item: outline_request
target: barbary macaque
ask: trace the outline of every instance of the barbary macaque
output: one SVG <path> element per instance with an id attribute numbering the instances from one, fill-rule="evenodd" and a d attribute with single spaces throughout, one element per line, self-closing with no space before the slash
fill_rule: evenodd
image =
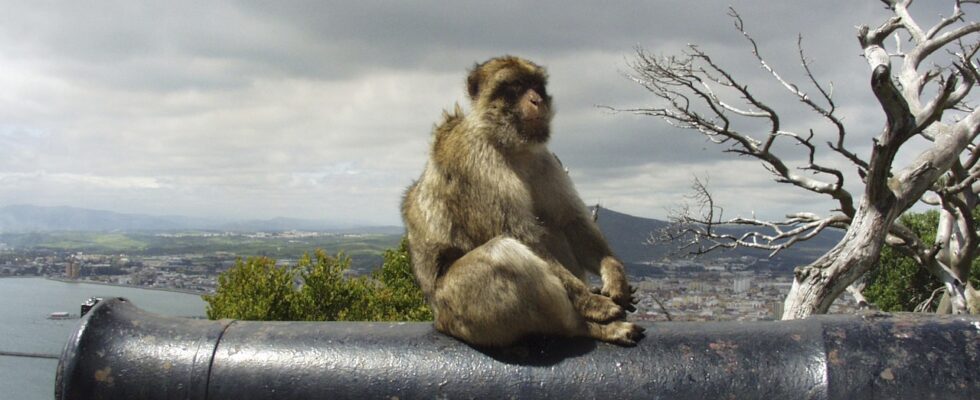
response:
<path id="1" fill-rule="evenodd" d="M 527 60 L 506 55 L 474 66 L 467 78 L 467 90 L 473 107 L 466 115 L 458 105 L 436 125 L 430 157 L 420 178 L 407 189 L 402 206 L 415 277 L 435 315 L 435 329 L 477 346 L 507 346 L 529 335 L 585 336 L 622 345 L 633 345 L 642 336 L 643 328 L 624 320 L 626 311 L 635 311 L 632 288 L 628 284 L 622 263 L 613 254 L 557 158 L 547 148 L 554 107 L 546 89 L 546 69 Z M 585 282 L 587 272 L 599 275 L 603 281 L 599 293 L 592 293 Z"/>

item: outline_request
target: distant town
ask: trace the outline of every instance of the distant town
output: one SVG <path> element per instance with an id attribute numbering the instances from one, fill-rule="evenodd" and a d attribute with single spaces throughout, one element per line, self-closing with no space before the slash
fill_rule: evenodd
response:
<path id="1" fill-rule="evenodd" d="M 789 273 L 769 268 L 767 259 L 742 256 L 707 259 L 663 260 L 629 265 L 630 281 L 637 287 L 638 311 L 631 315 L 631 319 L 655 321 L 673 320 L 677 321 L 766 320 L 779 319 L 784 299 L 790 288 L 792 277 Z M 218 274 L 232 267 L 238 259 L 255 255 L 225 250 L 205 250 L 167 254 L 150 254 L 146 249 L 130 252 L 82 251 L 49 245 L 41 247 L 22 246 L 0 243 L 0 277 L 41 276 L 51 279 L 126 286 L 200 294 L 214 293 Z M 362 250 L 361 266 L 350 271 L 354 274 L 363 274 L 380 265 L 380 252 L 400 240 L 396 235 L 382 239 L 374 235 L 351 235 L 298 231 L 241 233 L 221 232 L 167 232 L 151 234 L 159 240 L 201 241 L 217 238 L 233 242 L 248 242 L 250 252 L 260 243 L 282 250 L 282 243 L 309 245 L 328 243 L 340 247 L 345 243 L 362 245 L 366 236 L 375 242 L 373 251 Z M 845 294 L 832 308 L 831 312 L 852 312 L 852 302 Z M 280 265 L 294 264 L 303 251 L 295 251 L 290 258 L 279 254 L 278 261 Z M 97 243 L 98 237 L 89 239 Z"/>
<path id="2" fill-rule="evenodd" d="M 346 234 L 294 231 L 270 232 L 202 232 L 119 233 L 65 232 L 0 235 L 0 238 L 20 242 L 15 244 L 0 241 L 0 277 L 25 276 L 42 276 L 54 279 L 80 281 L 207 294 L 213 292 L 217 284 L 217 275 L 235 265 L 237 260 L 254 256 L 274 257 L 280 265 L 294 264 L 303 253 L 323 249 L 333 254 L 351 248 L 346 254 L 352 258 L 351 273 L 366 273 L 381 264 L 381 252 L 398 244 L 401 236 L 376 234 Z"/>

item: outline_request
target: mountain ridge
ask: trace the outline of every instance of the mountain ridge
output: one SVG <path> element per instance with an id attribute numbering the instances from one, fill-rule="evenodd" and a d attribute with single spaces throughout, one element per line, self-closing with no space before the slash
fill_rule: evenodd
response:
<path id="1" fill-rule="evenodd" d="M 346 226 L 329 222 L 289 218 L 275 218 L 264 220 L 246 220 L 238 221 L 219 219 L 122 213 L 74 207 L 47 207 L 27 205 L 0 206 L 0 233 L 21 233 L 63 231 L 102 232 L 135 232 L 197 230 L 235 232 L 281 232 L 295 230 L 347 234 L 376 234 L 399 235 L 405 233 L 402 226 Z M 615 253 L 623 262 L 635 266 L 666 260 L 682 259 L 686 256 L 677 243 L 663 242 L 649 244 L 649 237 L 670 225 L 665 221 L 634 216 L 601 207 L 598 212 L 598 225 Z M 757 259 L 767 259 L 771 268 L 784 270 L 811 262 L 840 240 L 842 233 L 838 231 L 827 231 L 808 241 L 801 242 L 771 258 L 766 250 L 743 248 L 715 251 L 700 257 L 704 260 L 723 258 L 751 257 Z M 750 231 L 748 227 L 724 226 L 717 229 L 722 232 L 737 235 Z"/>
<path id="2" fill-rule="evenodd" d="M 679 243 L 663 242 L 650 243 L 649 238 L 670 225 L 667 221 L 638 217 L 599 207 L 597 223 L 616 255 L 626 264 L 640 264 L 666 260 L 674 260 L 695 257 L 680 249 Z M 697 257 L 703 260 L 711 260 L 724 257 L 731 258 L 751 257 L 757 259 L 767 259 L 772 269 L 789 270 L 799 265 L 808 264 L 827 251 L 843 237 L 842 231 L 828 230 L 809 240 L 800 242 L 770 258 L 768 250 L 741 247 L 736 249 L 719 249 Z M 724 225 L 716 228 L 718 232 L 738 236 L 750 231 L 751 227 Z"/>

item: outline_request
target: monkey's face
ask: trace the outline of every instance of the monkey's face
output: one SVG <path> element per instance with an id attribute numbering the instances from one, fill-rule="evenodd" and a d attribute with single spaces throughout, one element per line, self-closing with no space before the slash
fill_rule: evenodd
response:
<path id="1" fill-rule="evenodd" d="M 524 76 L 516 79 L 505 79 L 499 82 L 488 100 L 488 104 L 505 118 L 508 124 L 512 125 L 523 141 L 533 143 L 541 143 L 548 140 L 550 133 L 550 122 L 552 114 L 551 100 L 546 91 L 543 81 L 534 76 Z"/>
<path id="2" fill-rule="evenodd" d="M 543 84 L 519 89 L 519 96 L 516 103 L 516 110 L 519 119 L 518 130 L 526 140 L 533 142 L 542 142 L 547 141 L 550 134 L 550 121 L 552 114 L 550 98 L 545 91 Z"/>
<path id="3" fill-rule="evenodd" d="M 503 57 L 490 60 L 474 68 L 468 79 L 468 88 L 475 107 L 485 111 L 488 116 L 501 119 L 501 122 L 511 126 L 523 142 L 540 143 L 548 140 L 550 133 L 550 121 L 553 115 L 551 99 L 546 90 L 547 76 L 543 68 L 528 61 L 515 57 Z"/>

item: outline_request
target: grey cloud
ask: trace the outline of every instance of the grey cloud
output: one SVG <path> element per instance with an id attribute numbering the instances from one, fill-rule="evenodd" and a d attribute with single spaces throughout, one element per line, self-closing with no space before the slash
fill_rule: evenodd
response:
<path id="1" fill-rule="evenodd" d="M 635 45 L 661 55 L 674 53 L 696 42 L 764 98 L 778 104 L 788 127 L 804 130 L 821 124 L 760 70 L 726 14 L 727 1 L 534 2 L 226 1 L 201 2 L 180 0 L 168 2 L 5 2 L 0 19 L 0 139 L 0 180 L 10 184 L 0 194 L 0 203 L 36 201 L 45 205 L 74 200 L 83 206 L 133 212 L 319 217 L 338 210 L 353 219 L 397 224 L 397 203 L 403 187 L 422 169 L 430 128 L 442 110 L 463 99 L 462 76 L 473 63 L 501 53 L 521 54 L 549 67 L 558 109 L 553 147 L 571 171 L 582 194 L 645 216 L 656 216 L 686 190 L 690 175 L 722 166 L 738 165 L 753 176 L 739 190 L 725 186 L 733 210 L 750 205 L 756 198 L 739 199 L 735 194 L 803 202 L 775 186 L 757 164 L 744 163 L 693 132 L 676 131 L 657 119 L 607 112 L 594 106 L 643 107 L 654 99 L 623 76 Z M 819 78 L 835 82 L 835 94 L 853 136 L 848 143 L 860 151 L 880 127 L 881 117 L 867 88 L 867 68 L 857 49 L 854 24 L 878 22 L 886 17 L 878 1 L 834 0 L 803 8 L 800 3 L 735 0 L 733 4 L 773 65 L 788 78 L 801 81 L 796 51 L 797 33 L 801 33 Z M 930 17 L 951 11 L 946 1 L 917 2 L 912 12 Z M 791 159 L 800 161 L 799 149 L 786 147 Z"/>
<path id="2" fill-rule="evenodd" d="M 456 70 L 473 62 L 500 53 L 515 53 L 544 58 L 591 49 L 628 49 L 634 45 L 654 46 L 665 41 L 698 42 L 707 45 L 727 43 L 733 38 L 731 24 L 721 3 L 677 1 L 629 2 L 601 6 L 575 2 L 372 2 L 259 2 L 73 3 L 23 7 L 6 14 L 1 30 L 10 41 L 23 42 L 35 51 L 34 55 L 63 58 L 67 62 L 58 65 L 87 79 L 115 80 L 124 85 L 149 84 L 158 88 L 222 86 L 247 83 L 249 77 L 273 75 L 303 76 L 324 79 L 342 79 L 380 69 Z M 821 12 L 831 16 L 831 6 L 800 13 L 796 5 L 770 2 L 761 10 L 757 2 L 736 2 L 759 37 L 769 40 L 795 40 L 795 31 L 786 33 L 796 21 L 822 21 Z M 195 63 L 217 63 L 222 67 L 214 72 L 195 69 Z M 781 15 L 778 21 L 755 22 L 769 15 Z M 821 24 L 811 24 L 822 30 L 841 31 Z"/>

